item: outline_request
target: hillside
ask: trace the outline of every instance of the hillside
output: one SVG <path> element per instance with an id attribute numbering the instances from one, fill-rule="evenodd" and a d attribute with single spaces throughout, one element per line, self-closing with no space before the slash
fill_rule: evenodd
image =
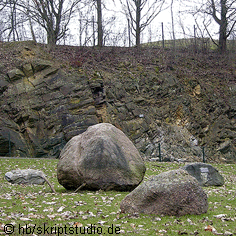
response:
<path id="1" fill-rule="evenodd" d="M 57 46 L 53 49 L 48 50 L 46 46 L 29 42 L 19 42 L 15 43 L 0 43 L 0 90 L 1 94 L 0 111 L 0 156 L 58 157 L 61 149 L 70 138 L 86 130 L 88 126 L 101 122 L 109 122 L 124 131 L 130 138 L 145 158 L 159 158 L 159 143 L 160 143 L 162 158 L 168 160 L 202 161 L 202 149 L 204 145 L 207 160 L 215 162 L 236 162 L 236 63 L 234 54 L 223 56 L 212 52 L 207 54 L 195 54 L 184 51 L 174 53 L 169 50 L 148 47 L 142 48 L 90 48 L 63 46 Z"/>

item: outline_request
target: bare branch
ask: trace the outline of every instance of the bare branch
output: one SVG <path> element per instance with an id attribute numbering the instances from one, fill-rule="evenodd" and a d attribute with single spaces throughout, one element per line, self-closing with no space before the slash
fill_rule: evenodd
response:
<path id="1" fill-rule="evenodd" d="M 211 0 L 212 5 L 211 3 L 212 13 L 212 15 L 215 21 L 219 24 L 221 24 L 221 20 L 216 16 L 216 8 L 214 0 Z"/>
<path id="2" fill-rule="evenodd" d="M 162 10 L 165 0 L 154 0 L 150 5 L 150 6 L 146 4 L 150 1 L 146 0 L 120 0 L 120 1 L 122 5 L 125 9 L 125 13 L 124 13 L 129 21 L 130 19 L 130 23 L 132 30 L 131 34 L 135 34 L 136 40 L 136 46 L 139 46 L 140 42 L 140 35 L 143 30 L 151 23 Z"/>
<path id="3" fill-rule="evenodd" d="M 212 37 L 206 25 L 205 24 L 204 22 L 204 26 L 209 36 L 214 44 L 218 47 L 220 45 L 216 43 L 216 42 Z"/>

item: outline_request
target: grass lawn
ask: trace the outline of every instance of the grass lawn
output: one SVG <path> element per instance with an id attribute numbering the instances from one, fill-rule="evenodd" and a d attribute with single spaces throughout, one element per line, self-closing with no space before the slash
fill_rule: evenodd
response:
<path id="1" fill-rule="evenodd" d="M 57 181 L 56 170 L 58 160 L 52 159 L 12 159 L 0 158 L 0 235 L 81 235 L 87 234 L 94 235 L 115 235 L 119 234 L 128 235 L 214 235 L 236 235 L 236 165 L 222 164 L 213 164 L 223 176 L 225 180 L 225 185 L 221 187 L 208 187 L 203 189 L 208 195 L 209 208 L 207 214 L 197 215 L 188 215 L 180 217 L 176 217 L 152 215 L 138 215 L 120 214 L 119 206 L 121 201 L 128 193 L 126 192 L 82 191 L 75 193 L 66 191 Z M 4 176 L 6 172 L 17 168 L 22 169 L 30 168 L 41 170 L 46 174 L 50 182 L 53 184 L 57 194 L 52 193 L 50 188 L 47 184 L 30 186 L 22 185 L 13 185 L 7 182 Z M 146 162 L 147 171 L 144 180 L 148 179 L 151 175 L 156 175 L 162 172 L 178 168 L 184 164 L 172 163 Z M 8 230 L 8 234 L 4 234 L 4 229 Z"/>

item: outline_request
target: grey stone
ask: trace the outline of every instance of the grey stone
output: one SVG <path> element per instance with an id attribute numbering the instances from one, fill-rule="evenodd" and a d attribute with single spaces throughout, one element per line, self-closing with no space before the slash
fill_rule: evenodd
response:
<path id="1" fill-rule="evenodd" d="M 121 201 L 120 208 L 122 213 L 140 213 L 147 214 L 168 215 L 172 215 L 179 216 L 189 214 L 199 214 L 206 213 L 208 209 L 207 195 L 202 189 L 198 183 L 195 178 L 194 178 L 185 171 L 180 169 L 162 173 L 141 184 L 130 193 Z"/>
<path id="2" fill-rule="evenodd" d="M 220 144 L 219 148 L 216 150 L 219 151 L 224 154 L 230 151 L 231 143 L 231 141 L 229 140 L 226 141 Z"/>
<path id="3" fill-rule="evenodd" d="M 179 161 L 179 159 L 187 160 L 192 162 L 201 161 L 202 159 L 202 151 L 201 147 L 196 145 L 198 141 L 188 130 L 186 127 L 166 123 L 162 123 L 159 127 L 157 123 L 152 130 L 151 136 L 155 138 L 149 139 L 155 148 L 150 148 L 146 150 L 146 155 L 149 157 L 156 157 L 156 155 L 159 155 L 159 142 L 161 145 L 161 152 L 163 161 Z"/>
<path id="4" fill-rule="evenodd" d="M 25 75 L 26 76 L 28 77 L 33 75 L 34 73 L 32 67 L 30 63 L 28 63 L 22 66 L 24 67 L 22 68 Z"/>
<path id="5" fill-rule="evenodd" d="M 4 77 L 0 75 L 0 93 L 3 93 L 7 88 L 9 83 L 6 81 Z"/>
<path id="6" fill-rule="evenodd" d="M 146 170 L 145 165 L 138 151 L 133 144 L 121 130 L 110 124 L 106 123 L 101 123 L 90 127 L 83 133 L 72 138 L 61 151 L 60 158 L 57 168 L 57 176 L 59 183 L 67 189 L 75 189 L 84 184 L 86 189 L 96 190 L 100 189 L 105 190 L 115 190 L 128 191 L 134 189 L 142 180 Z"/>
<path id="7" fill-rule="evenodd" d="M 23 78 L 24 77 L 24 73 L 20 70 L 16 68 L 14 69 L 13 69 L 7 73 L 8 77 L 10 80 L 11 81 L 15 81 Z"/>
<path id="8" fill-rule="evenodd" d="M 188 164 L 183 167 L 180 168 L 184 170 L 185 170 L 191 175 L 196 178 L 200 185 L 203 186 L 222 186 L 224 183 L 224 178 L 219 174 L 218 170 L 213 167 L 212 165 L 204 163 L 191 163 L 193 164 Z"/>
<path id="9" fill-rule="evenodd" d="M 28 184 L 26 185 L 35 184 L 40 184 L 38 185 L 44 184 L 45 180 L 46 179 L 42 176 L 45 176 L 43 172 L 38 170 L 30 169 L 16 169 L 18 170 L 13 170 L 5 174 L 5 179 L 9 182 L 13 184 Z"/>
<path id="10" fill-rule="evenodd" d="M 236 159 L 236 149 L 231 140 L 228 140 L 220 144 L 217 150 L 218 151 L 222 154 L 220 155 L 224 155 L 224 158 L 228 161 L 226 162 L 230 162 L 230 161 L 234 163 Z"/>
<path id="11" fill-rule="evenodd" d="M 230 97 L 229 103 L 232 109 L 235 110 L 236 110 L 236 96 L 235 96 L 231 98 Z"/>
<path id="12" fill-rule="evenodd" d="M 2 126 L 4 127 L 0 127 L 0 156 L 6 156 L 10 154 L 12 155 L 14 152 L 14 155 L 21 156 L 27 156 L 28 154 L 27 145 L 24 139 L 20 133 L 10 128 L 6 127 Z M 0 119 L 0 124 L 1 126 L 4 122 L 3 123 Z"/>
<path id="13" fill-rule="evenodd" d="M 34 72 L 34 73 L 40 71 L 44 70 L 45 69 L 53 66 L 54 65 L 52 61 L 45 60 L 41 59 L 36 59 L 38 60 L 34 60 L 32 64 L 32 65 Z"/>

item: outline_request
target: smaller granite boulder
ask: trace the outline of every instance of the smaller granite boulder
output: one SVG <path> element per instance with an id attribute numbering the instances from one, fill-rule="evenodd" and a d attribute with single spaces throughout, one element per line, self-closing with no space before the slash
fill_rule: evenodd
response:
<path id="1" fill-rule="evenodd" d="M 162 173 L 141 184 L 124 198 L 121 202 L 120 207 L 122 213 L 139 213 L 148 214 L 165 215 L 180 216 L 188 214 L 199 214 L 206 213 L 208 208 L 207 196 L 206 194 L 195 179 L 185 171 L 180 169 Z"/>
<path id="2" fill-rule="evenodd" d="M 212 165 L 204 163 L 191 163 L 193 164 L 188 164 L 183 167 L 180 168 L 184 170 L 185 170 L 191 175 L 196 178 L 200 185 L 205 187 L 210 186 L 222 186 L 224 183 L 224 178 L 219 174 L 218 170 L 213 167 Z"/>
<path id="3" fill-rule="evenodd" d="M 33 184 L 37 184 L 41 185 L 44 184 L 45 180 L 45 175 L 42 171 L 31 169 L 16 169 L 18 170 L 13 170 L 5 174 L 5 177 L 7 181 L 13 184 L 26 184 L 28 185 Z"/>

